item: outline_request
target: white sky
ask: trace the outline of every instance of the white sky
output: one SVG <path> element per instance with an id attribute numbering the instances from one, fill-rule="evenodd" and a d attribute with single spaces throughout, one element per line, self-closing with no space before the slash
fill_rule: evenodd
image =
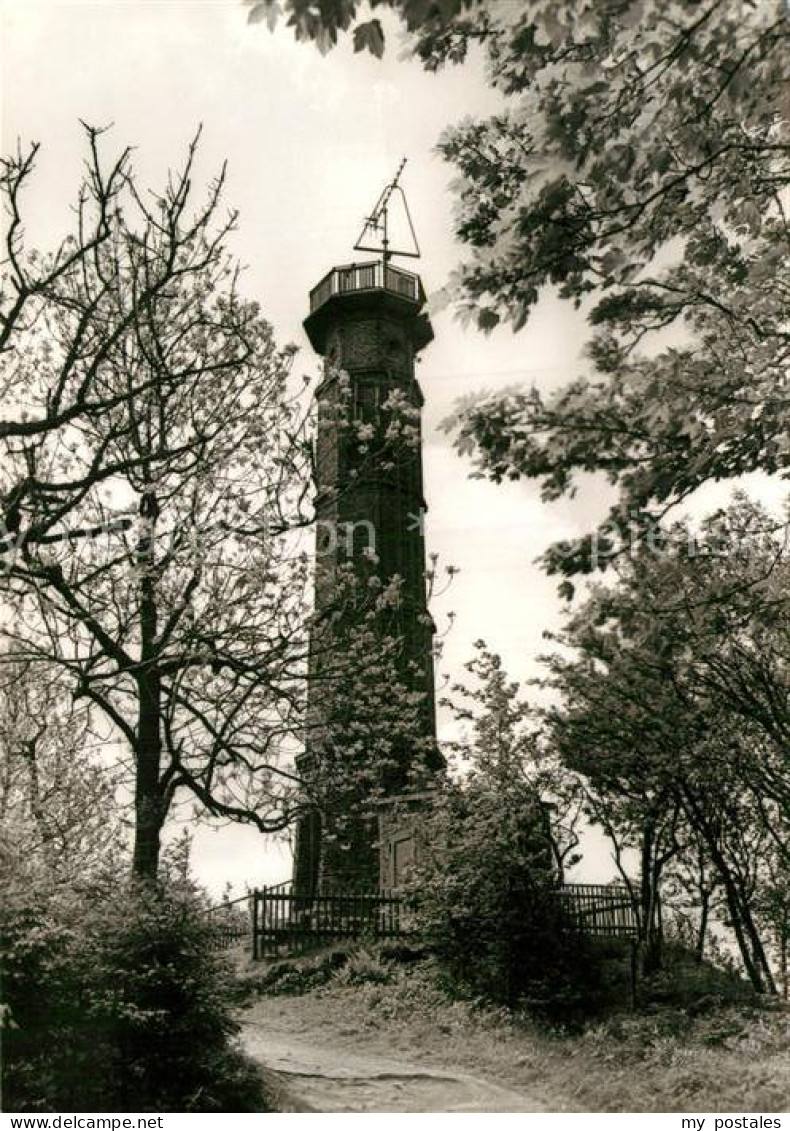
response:
<path id="1" fill-rule="evenodd" d="M 204 128 L 200 174 L 206 181 L 228 158 L 227 204 L 241 211 L 234 250 L 248 266 L 243 289 L 259 300 L 281 343 L 297 342 L 303 370 L 315 373 L 318 363 L 301 328 L 309 290 L 332 265 L 360 257 L 351 250 L 364 217 L 405 153 L 409 161 L 403 178 L 423 255 L 418 267 L 428 294 L 440 288 L 462 253 L 452 236 L 451 170 L 433 151 L 445 126 L 495 107 L 478 60 L 435 76 L 402 59 L 392 31 L 384 61 L 353 54 L 347 44 L 323 58 L 313 46 L 295 44 L 289 31 L 248 25 L 240 0 L 1 0 L 2 150 L 36 139 L 43 145 L 35 185 L 28 195 L 29 233 L 39 247 L 52 246 L 66 233 L 84 151 L 80 118 L 95 125 L 114 124 L 107 151 L 133 144 L 141 182 L 160 186 L 168 168 L 178 165 L 199 122 Z M 425 397 L 425 461 L 428 549 L 462 571 L 434 612 L 441 628 L 450 609 L 458 614 L 438 676 L 471 658 L 472 642 L 481 637 L 502 654 L 514 677 L 534 676 L 543 631 L 559 624 L 555 582 L 536 569 L 533 559 L 552 541 L 589 527 L 606 500 L 594 485 L 577 500 L 543 506 L 535 484 L 495 485 L 473 481 L 437 425 L 459 395 L 535 379 L 544 389 L 564 382 L 582 369 L 583 319 L 570 308 L 548 297 L 519 336 L 503 329 L 488 337 L 459 327 L 448 312 L 434 318 L 435 341 L 424 354 L 419 374 Z M 194 861 L 201 878 L 217 892 L 228 878 L 236 887 L 287 878 L 288 852 L 269 847 L 252 831 L 235 828 L 199 834 Z M 601 847 L 591 845 L 584 878 L 599 879 L 609 873 Z"/>

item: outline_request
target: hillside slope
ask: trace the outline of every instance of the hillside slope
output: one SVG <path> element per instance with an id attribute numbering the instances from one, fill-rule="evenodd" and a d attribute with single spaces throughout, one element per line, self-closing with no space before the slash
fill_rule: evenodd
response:
<path id="1" fill-rule="evenodd" d="M 787 1110 L 790 1097 L 790 1036 L 787 1013 L 729 1007 L 692 1018 L 679 1010 L 661 1009 L 640 1017 L 625 1014 L 579 1034 L 553 1034 L 500 1012 L 449 1000 L 435 985 L 428 971 L 419 967 L 395 970 L 373 983 L 342 969 L 325 985 L 295 996 L 280 994 L 258 998 L 243 1014 L 245 1049 L 260 1062 L 275 1070 L 305 1105 L 291 1110 L 334 1111 L 642 1111 L 773 1112 Z"/>

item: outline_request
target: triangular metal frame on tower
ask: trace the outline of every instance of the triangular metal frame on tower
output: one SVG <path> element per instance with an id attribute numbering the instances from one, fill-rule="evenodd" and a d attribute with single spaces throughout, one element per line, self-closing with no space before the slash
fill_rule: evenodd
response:
<path id="1" fill-rule="evenodd" d="M 382 260 L 385 264 L 395 255 L 419 259 L 421 253 L 412 221 L 406 197 L 399 180 L 407 159 L 404 156 L 393 179 L 383 190 L 370 216 L 366 219 L 362 230 L 354 246 L 354 250 L 378 253 L 382 253 Z M 408 250 L 390 247 L 388 227 L 388 209 L 391 198 L 396 191 L 400 194 L 415 250 Z M 380 242 L 377 247 L 364 242 L 369 233 L 380 233 Z"/>

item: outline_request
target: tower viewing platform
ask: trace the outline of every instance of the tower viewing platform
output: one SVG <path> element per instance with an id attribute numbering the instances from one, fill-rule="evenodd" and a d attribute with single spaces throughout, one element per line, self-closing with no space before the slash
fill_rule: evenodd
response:
<path id="1" fill-rule="evenodd" d="M 371 290 L 382 289 L 407 299 L 421 306 L 425 298 L 419 275 L 377 260 L 370 262 L 356 263 L 335 267 L 326 274 L 322 279 L 310 292 L 310 312 L 314 313 L 334 296 Z"/>
<path id="2" fill-rule="evenodd" d="M 425 294 L 419 276 L 382 260 L 376 260 L 333 267 L 310 292 L 310 314 L 304 322 L 304 328 L 314 349 L 324 355 L 327 329 L 337 318 L 338 307 L 342 306 L 347 311 L 355 310 L 362 314 L 379 312 L 409 317 L 412 328 L 412 344 L 416 350 L 422 350 L 433 338 L 433 333 L 427 318 L 421 317 L 412 320 L 412 316 L 417 315 L 425 303 Z"/>

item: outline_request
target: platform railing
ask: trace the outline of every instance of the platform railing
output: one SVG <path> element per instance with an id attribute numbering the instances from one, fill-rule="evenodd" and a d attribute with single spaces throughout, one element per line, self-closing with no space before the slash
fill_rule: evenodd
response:
<path id="1" fill-rule="evenodd" d="M 381 289 L 405 298 L 419 304 L 424 297 L 419 277 L 415 274 L 381 261 L 354 263 L 333 268 L 310 292 L 310 307 L 312 314 L 331 298 L 337 295 Z"/>

